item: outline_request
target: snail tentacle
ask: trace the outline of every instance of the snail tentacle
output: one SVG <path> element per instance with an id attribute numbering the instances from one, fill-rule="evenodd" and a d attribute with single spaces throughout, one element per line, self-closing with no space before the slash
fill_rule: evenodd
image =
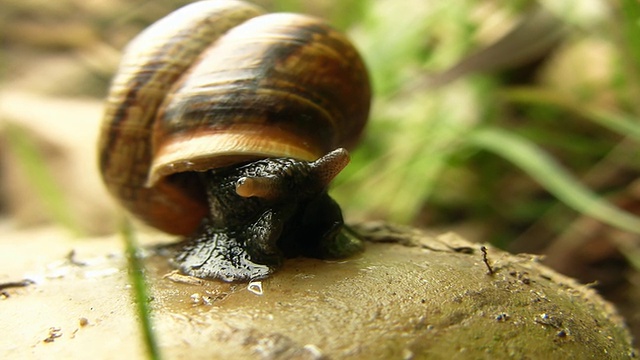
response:
<path id="1" fill-rule="evenodd" d="M 280 197 L 282 193 L 280 186 L 281 182 L 276 176 L 267 176 L 263 177 L 243 177 L 238 180 L 236 184 L 236 192 L 239 196 L 247 198 L 248 197 L 257 197 L 267 199 L 274 199 Z"/>
<path id="2" fill-rule="evenodd" d="M 319 159 L 311 163 L 311 166 L 315 175 L 324 186 L 328 186 L 331 181 L 347 166 L 350 161 L 350 157 L 348 151 L 343 148 L 339 148 L 330 152 Z"/>

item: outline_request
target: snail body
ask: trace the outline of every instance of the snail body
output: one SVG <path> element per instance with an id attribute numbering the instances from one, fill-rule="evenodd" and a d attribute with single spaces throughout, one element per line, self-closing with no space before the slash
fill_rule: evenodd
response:
<path id="1" fill-rule="evenodd" d="M 298 14 L 264 14 L 260 8 L 238 1 L 202 1 L 185 6 L 152 25 L 129 44 L 109 93 L 99 141 L 99 167 L 108 190 L 129 211 L 148 224 L 169 233 L 187 236 L 173 261 L 182 271 L 193 276 L 231 281 L 264 278 L 279 265 L 283 256 L 340 256 L 333 250 L 341 242 L 350 242 L 340 235 L 342 217 L 339 207 L 325 192 L 328 184 L 348 162 L 347 148 L 353 147 L 361 134 L 368 115 L 370 94 L 367 72 L 357 52 L 346 38 L 319 19 Z"/>

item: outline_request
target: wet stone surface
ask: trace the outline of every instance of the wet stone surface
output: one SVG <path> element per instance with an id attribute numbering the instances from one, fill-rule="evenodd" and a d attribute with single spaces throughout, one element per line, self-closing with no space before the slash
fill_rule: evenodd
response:
<path id="1" fill-rule="evenodd" d="M 340 262 L 300 258 L 285 261 L 283 267 L 270 278 L 254 283 L 228 283 L 195 279 L 173 272 L 163 257 L 149 256 L 145 260 L 154 328 L 163 354 L 168 358 L 211 358 L 233 356 L 240 359 L 301 359 L 476 358 L 591 358 L 595 357 L 630 358 L 633 354 L 628 333 L 609 304 L 605 303 L 591 290 L 542 266 L 531 256 L 513 256 L 489 247 L 484 258 L 480 245 L 469 243 L 451 233 L 432 237 L 417 231 L 392 227 L 382 224 L 370 224 L 356 228 L 367 236 L 366 252 Z M 79 358 L 110 358 L 115 354 L 129 358 L 143 358 L 144 354 L 120 240 L 113 238 L 80 241 L 67 239 L 64 234 L 46 233 L 26 234 L 15 243 L 0 242 L 0 283 L 29 279 L 35 282 L 27 286 L 4 288 L 7 295 L 0 300 L 0 309 L 5 316 L 0 324 L 0 357 Z M 54 237 L 56 246 L 47 252 L 40 252 Z M 29 257 L 21 261 L 20 254 Z"/>

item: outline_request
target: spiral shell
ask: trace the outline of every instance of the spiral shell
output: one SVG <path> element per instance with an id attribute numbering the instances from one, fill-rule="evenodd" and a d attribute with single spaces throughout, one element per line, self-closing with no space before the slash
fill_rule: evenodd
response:
<path id="1" fill-rule="evenodd" d="M 313 160 L 338 147 L 352 148 L 359 138 L 368 116 L 370 101 L 370 88 L 366 69 L 356 50 L 344 36 L 316 18 L 294 14 L 264 14 L 258 7 L 237 1 L 202 1 L 183 7 L 157 22 L 134 39 L 127 48 L 109 95 L 99 143 L 99 165 L 106 187 L 131 212 L 150 225 L 170 233 L 187 235 L 192 233 L 208 210 L 201 188 L 194 173 L 255 159 L 271 157 L 287 157 L 304 160 Z"/>

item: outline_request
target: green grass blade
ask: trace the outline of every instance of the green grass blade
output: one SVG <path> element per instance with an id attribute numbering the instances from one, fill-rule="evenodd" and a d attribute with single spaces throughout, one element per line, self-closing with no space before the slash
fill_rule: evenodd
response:
<path id="1" fill-rule="evenodd" d="M 640 142 L 640 125 L 634 117 L 608 110 L 603 109 L 596 106 L 577 102 L 572 100 L 567 97 L 552 91 L 530 88 L 512 88 L 503 93 L 504 97 L 508 100 L 520 103 L 529 104 L 542 104 L 555 106 L 583 117 L 612 131 L 622 135 L 628 136 L 638 142 Z"/>
<path id="2" fill-rule="evenodd" d="M 640 66 L 640 2 L 637 0 L 622 0 L 621 2 L 622 26 L 626 35 L 627 47 L 630 57 L 636 66 Z"/>
<path id="3" fill-rule="evenodd" d="M 624 241 L 617 241 L 616 244 L 621 251 L 621 253 L 627 260 L 636 271 L 640 272 L 640 247 L 632 242 Z"/>
<path id="4" fill-rule="evenodd" d="M 75 235 L 79 237 L 83 235 L 82 231 L 74 218 L 73 213 L 67 202 L 61 187 L 55 181 L 40 150 L 34 140 L 21 128 L 10 123 L 5 123 L 4 128 L 8 145 L 11 151 L 16 157 L 25 174 L 27 180 L 33 191 L 42 202 L 45 211 L 56 222 L 69 230 Z"/>
<path id="5" fill-rule="evenodd" d="M 578 181 L 543 151 L 527 140 L 518 136 L 499 129 L 482 129 L 471 133 L 468 140 L 471 144 L 492 152 L 508 160 L 523 170 L 530 176 L 567 205 L 577 211 L 590 216 L 603 222 L 640 235 L 640 218 L 621 210 L 601 199 Z"/>
<path id="6" fill-rule="evenodd" d="M 160 353 L 152 326 L 150 314 L 150 309 L 148 304 L 149 298 L 143 272 L 143 266 L 138 255 L 138 248 L 136 239 L 130 223 L 127 219 L 123 220 L 121 228 L 121 233 L 124 241 L 128 263 L 128 267 L 133 294 L 136 302 L 138 315 L 144 338 L 143 341 L 146 347 L 148 358 L 154 360 L 161 359 Z"/>

